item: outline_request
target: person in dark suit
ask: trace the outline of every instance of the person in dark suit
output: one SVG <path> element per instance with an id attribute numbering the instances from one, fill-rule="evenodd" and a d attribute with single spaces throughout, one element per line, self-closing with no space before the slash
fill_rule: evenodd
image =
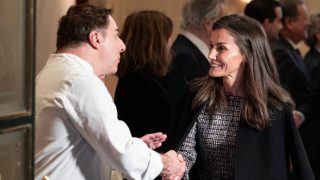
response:
<path id="1" fill-rule="evenodd" d="M 207 75 L 210 68 L 208 57 L 212 24 L 224 14 L 224 0 L 192 0 L 185 3 L 182 10 L 182 19 L 181 26 L 182 32 L 177 37 L 172 46 L 173 58 L 172 67 L 168 75 L 162 79 L 162 83 L 173 99 L 174 105 L 176 108 L 176 117 L 173 122 L 177 128 L 174 129 L 174 139 L 169 139 L 171 147 L 174 147 L 190 123 L 187 119 L 181 117 L 182 112 L 190 106 L 190 100 L 188 92 L 188 85 L 193 79 Z"/>
<path id="2" fill-rule="evenodd" d="M 210 58 L 211 62 L 211 67 L 208 75 L 193 82 L 191 87 L 196 91 L 196 95 L 191 106 L 198 112 L 184 138 L 178 147 L 178 152 L 181 153 L 187 163 L 187 169 L 183 179 L 189 179 L 189 172 L 195 161 L 199 159 L 200 168 L 198 170 L 196 179 L 205 180 L 209 179 L 262 180 L 289 180 L 289 162 L 291 157 L 293 170 L 297 173 L 297 178 L 305 180 L 315 180 L 312 171 L 297 129 L 294 123 L 292 111 L 294 103 L 286 90 L 281 87 L 276 67 L 267 38 L 261 25 L 256 21 L 246 16 L 231 15 L 220 18 L 212 27 Z"/>
<path id="3" fill-rule="evenodd" d="M 305 41 L 310 48 L 304 59 L 304 62 L 309 73 L 311 77 L 313 83 L 316 89 L 315 94 L 316 98 L 314 98 L 314 103 L 315 103 L 314 107 L 317 108 L 320 106 L 320 48 L 320 13 L 310 16 L 311 24 L 308 30 L 308 37 Z M 320 179 L 320 121 L 320 113 L 318 110 L 314 110 L 315 114 L 314 116 L 319 118 L 314 120 L 307 124 L 305 128 L 307 129 L 308 133 L 304 133 L 304 136 L 309 135 L 307 138 L 307 143 L 305 143 L 306 149 L 308 149 L 310 162 L 314 171 L 314 173 L 317 179 Z"/>
<path id="4" fill-rule="evenodd" d="M 320 13 L 318 14 L 314 14 L 310 16 L 310 22 L 311 22 L 310 26 L 308 30 L 308 36 L 305 42 L 310 48 L 305 57 L 304 56 L 304 61 L 307 69 L 314 83 L 315 81 L 316 73 L 320 71 Z"/>
<path id="5" fill-rule="evenodd" d="M 299 0 L 292 1 L 282 1 L 283 13 L 283 28 L 280 32 L 280 39 L 271 44 L 276 61 L 280 77 L 281 84 L 290 94 L 296 104 L 296 108 L 294 112 L 294 118 L 296 125 L 299 129 L 300 135 L 302 140 L 312 167 L 314 168 L 314 154 L 319 152 L 314 151 L 315 145 L 314 141 L 320 141 L 314 131 L 314 122 L 319 120 L 319 116 L 315 116 L 316 109 L 314 101 L 315 97 L 315 91 L 310 76 L 297 47 L 298 43 L 304 40 L 308 37 L 307 31 L 310 24 L 307 8 L 303 1 Z"/>
<path id="6" fill-rule="evenodd" d="M 118 117 L 126 123 L 134 136 L 139 136 L 145 134 L 145 132 L 161 132 L 165 134 L 169 133 L 171 125 L 175 112 L 172 98 L 160 82 L 160 77 L 166 75 L 169 70 L 171 63 L 171 56 L 170 52 L 171 42 L 171 37 L 173 30 L 173 24 L 170 18 L 158 11 L 138 11 L 130 14 L 126 19 L 120 37 L 126 43 L 126 51 L 122 54 L 118 69 L 117 75 L 119 79 L 116 89 L 115 96 L 115 101 L 118 111 Z M 160 149 L 156 149 L 159 151 L 166 149 L 166 142 L 164 142 Z M 169 135 L 166 140 L 171 139 Z"/>
<path id="7" fill-rule="evenodd" d="M 297 127 L 300 127 L 304 120 L 308 119 L 311 112 L 311 107 L 310 103 L 312 96 L 312 87 L 311 80 L 304 64 L 299 50 L 297 44 L 307 38 L 307 31 L 309 24 L 309 19 L 306 5 L 300 0 L 296 0 L 294 1 L 286 1 L 282 2 L 283 12 L 283 28 L 280 32 L 280 36 L 278 40 L 271 43 L 271 47 L 274 55 L 276 59 L 277 66 L 279 73 L 281 84 L 291 95 L 296 105 L 296 110 L 294 114 L 295 120 Z"/>

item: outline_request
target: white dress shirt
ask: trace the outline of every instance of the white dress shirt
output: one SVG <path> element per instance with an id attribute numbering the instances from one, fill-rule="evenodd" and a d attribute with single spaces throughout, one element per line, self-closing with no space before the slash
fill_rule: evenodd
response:
<path id="1" fill-rule="evenodd" d="M 154 179 L 161 171 L 163 167 L 160 155 L 154 151 L 148 148 L 144 142 L 138 138 L 133 138 L 127 126 L 124 122 L 117 119 L 117 110 L 109 93 L 103 82 L 94 74 L 91 65 L 84 60 L 72 54 L 52 54 L 43 70 L 38 74 L 36 82 L 36 133 L 35 178 L 39 180 L 44 176 L 48 176 L 52 180 L 68 180 L 72 179 L 77 180 L 95 180 L 110 179 L 112 169 L 117 169 L 123 172 L 128 179 L 133 179 L 137 180 L 142 179 Z"/>

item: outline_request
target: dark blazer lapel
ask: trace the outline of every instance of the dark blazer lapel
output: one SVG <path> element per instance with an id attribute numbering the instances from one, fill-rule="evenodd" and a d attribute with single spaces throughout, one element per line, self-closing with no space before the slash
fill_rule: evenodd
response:
<path id="1" fill-rule="evenodd" d="M 196 45 L 192 43 L 189 39 L 184 36 L 180 34 L 179 34 L 176 41 L 181 42 L 183 44 L 184 44 L 194 51 L 194 53 L 198 58 L 201 65 L 201 67 L 203 71 L 207 71 L 208 67 L 209 65 L 210 67 L 210 64 L 206 56 L 203 55 L 203 54 Z"/>
<path id="2" fill-rule="evenodd" d="M 314 75 L 315 72 L 319 70 L 317 68 L 319 67 L 320 61 L 320 52 L 315 49 L 316 48 L 311 48 L 310 50 L 305 57 L 304 61 L 305 63 L 306 68 L 307 68 L 311 75 Z"/>
<path id="3" fill-rule="evenodd" d="M 306 76 L 307 78 L 308 76 L 308 75 L 305 65 L 303 64 L 302 57 L 298 54 L 294 48 L 284 37 L 280 36 L 280 39 L 282 43 L 286 48 L 290 54 L 295 64 Z"/>

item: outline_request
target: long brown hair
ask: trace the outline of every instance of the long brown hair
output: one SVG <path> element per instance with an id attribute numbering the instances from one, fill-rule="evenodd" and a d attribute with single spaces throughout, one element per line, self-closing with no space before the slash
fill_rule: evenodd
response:
<path id="1" fill-rule="evenodd" d="M 231 15 L 220 18 L 213 26 L 212 30 L 223 29 L 229 31 L 232 36 L 233 36 L 240 51 L 245 58 L 244 78 L 245 93 L 242 116 L 249 125 L 260 130 L 269 126 L 271 122 L 270 112 L 280 110 L 284 107 L 284 103 L 293 108 L 294 104 L 288 93 L 279 84 L 279 80 L 276 67 L 264 30 L 258 22 L 248 17 L 236 15 Z M 226 97 L 223 86 L 223 81 L 221 77 L 214 77 L 206 76 L 194 82 L 192 87 L 198 90 L 192 104 L 193 108 L 198 108 L 207 102 L 209 106 L 209 110 L 213 111 L 214 107 L 221 107 L 226 101 Z"/>
<path id="2" fill-rule="evenodd" d="M 122 54 L 120 63 L 118 69 L 117 75 L 122 76 L 128 72 L 138 70 L 144 68 L 148 69 L 148 71 L 155 75 L 160 76 L 164 76 L 169 70 L 171 62 L 171 58 L 170 49 L 168 45 L 168 41 L 173 31 L 173 24 L 171 19 L 164 14 L 160 12 L 156 11 L 139 11 L 131 14 L 126 18 L 120 38 L 123 40 L 126 45 L 126 51 Z"/>

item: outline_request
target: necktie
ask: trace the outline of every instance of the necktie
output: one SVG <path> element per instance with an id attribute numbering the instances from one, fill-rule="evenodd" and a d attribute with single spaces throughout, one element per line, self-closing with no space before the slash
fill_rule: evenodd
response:
<path id="1" fill-rule="evenodd" d="M 295 60 L 297 61 L 297 62 L 300 69 L 306 74 L 307 74 L 307 71 L 305 66 L 302 61 L 302 56 L 300 51 L 298 48 L 296 49 L 295 50 L 297 54 L 300 58 Z"/>
<path id="2" fill-rule="evenodd" d="M 297 54 L 298 54 L 301 59 L 302 57 L 300 50 L 298 48 L 296 49 L 295 50 Z"/>

